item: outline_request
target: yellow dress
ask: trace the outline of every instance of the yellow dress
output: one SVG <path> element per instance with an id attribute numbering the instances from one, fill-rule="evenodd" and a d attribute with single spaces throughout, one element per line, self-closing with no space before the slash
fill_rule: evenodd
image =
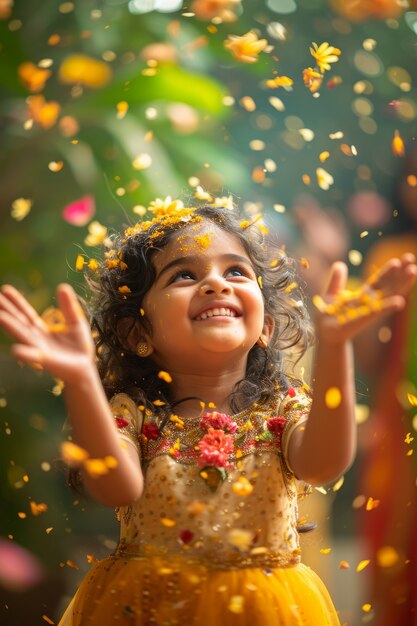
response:
<path id="1" fill-rule="evenodd" d="M 174 415 L 161 432 L 152 415 L 142 413 L 126 394 L 117 394 L 111 403 L 122 437 L 137 444 L 145 477 L 144 491 L 140 499 L 131 506 L 120 508 L 121 538 L 115 554 L 93 564 L 58 626 L 145 626 L 152 624 L 163 626 L 340 626 L 337 614 L 324 584 L 311 569 L 300 563 L 299 537 L 297 531 L 297 482 L 285 459 L 290 434 L 306 420 L 310 401 L 306 394 L 291 388 L 267 409 L 246 411 L 230 417 L 216 414 L 184 420 Z"/>

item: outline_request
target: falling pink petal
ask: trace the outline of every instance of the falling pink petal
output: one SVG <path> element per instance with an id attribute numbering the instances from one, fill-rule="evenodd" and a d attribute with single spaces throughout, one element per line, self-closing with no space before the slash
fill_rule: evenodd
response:
<path id="1" fill-rule="evenodd" d="M 41 580 L 43 576 L 43 571 L 40 563 L 29 551 L 13 542 L 0 539 L 0 586 L 12 590 L 23 590 L 28 589 L 38 584 Z"/>
<path id="2" fill-rule="evenodd" d="M 76 226 L 84 226 L 90 221 L 95 212 L 95 203 L 94 196 L 90 195 L 86 195 L 68 205 L 63 209 L 62 214 L 64 220 L 69 223 Z"/>

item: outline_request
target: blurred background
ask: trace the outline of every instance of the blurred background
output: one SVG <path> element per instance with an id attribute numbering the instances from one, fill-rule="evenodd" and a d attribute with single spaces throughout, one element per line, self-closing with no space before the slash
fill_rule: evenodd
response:
<path id="1" fill-rule="evenodd" d="M 40 312 L 53 304 L 56 283 L 67 280 L 83 293 L 82 273 L 76 270 L 76 259 L 81 253 L 88 262 L 111 231 L 140 220 L 151 200 L 168 197 L 186 199 L 207 191 L 224 203 L 234 201 L 251 217 L 262 213 L 270 235 L 299 260 L 307 295 L 317 293 L 324 285 L 330 264 L 338 258 L 348 262 L 353 284 L 386 257 L 416 249 L 417 180 L 416 133 L 417 1 L 405 0 L 93 0 L 16 2 L 0 0 L 0 279 L 21 288 Z M 302 505 L 306 516 L 320 525 L 303 539 L 305 559 L 321 574 L 331 591 L 343 623 L 406 626 L 417 623 L 412 597 L 417 547 L 413 536 L 416 489 L 412 441 L 417 425 L 413 412 L 415 352 L 409 350 L 412 314 L 406 319 L 390 320 L 359 346 L 357 362 L 358 414 L 360 447 L 357 461 L 342 482 L 316 491 Z M 65 412 L 58 382 L 11 361 L 6 337 L 0 344 L 0 623 L 9 626 L 55 624 L 90 563 L 115 549 L 118 533 L 114 512 L 89 502 L 70 490 L 58 451 L 65 434 Z M 373 422 L 381 379 L 402 410 L 393 434 L 382 418 Z M 397 351 L 396 372 L 386 370 L 391 347 Z M 377 534 L 382 522 L 393 536 Z M 390 608 L 381 608 L 390 595 Z"/>

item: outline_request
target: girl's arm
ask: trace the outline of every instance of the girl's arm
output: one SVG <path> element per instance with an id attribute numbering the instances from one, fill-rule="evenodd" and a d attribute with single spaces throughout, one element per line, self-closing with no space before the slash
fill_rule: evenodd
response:
<path id="1" fill-rule="evenodd" d="M 417 270 L 414 257 L 405 254 L 401 259 L 392 259 L 373 277 L 371 283 L 365 283 L 360 290 L 349 295 L 344 292 L 347 279 L 347 266 L 343 263 L 335 263 L 332 268 L 330 283 L 317 320 L 317 345 L 313 377 L 313 399 L 308 420 L 304 426 L 295 430 L 289 441 L 288 454 L 289 464 L 298 478 L 313 484 L 324 484 L 335 479 L 348 469 L 353 460 L 356 448 L 355 401 L 354 369 L 351 340 L 386 315 L 402 309 L 405 304 L 405 297 L 416 280 Z"/>
<path id="2" fill-rule="evenodd" d="M 16 358 L 26 363 L 39 365 L 53 376 L 63 381 L 65 386 L 65 399 L 73 430 L 74 442 L 86 451 L 91 459 L 114 458 L 113 466 L 105 476 L 93 477 L 83 470 L 83 482 L 93 498 L 109 506 L 123 506 L 139 498 L 143 488 L 143 477 L 137 452 L 132 444 L 121 442 L 95 363 L 95 350 L 89 327 L 73 289 L 68 284 L 58 286 L 57 293 L 61 319 L 51 326 L 47 324 L 16 289 L 10 286 L 3 286 L 0 296 L 0 324 L 16 342 L 12 347 L 12 352 Z"/>

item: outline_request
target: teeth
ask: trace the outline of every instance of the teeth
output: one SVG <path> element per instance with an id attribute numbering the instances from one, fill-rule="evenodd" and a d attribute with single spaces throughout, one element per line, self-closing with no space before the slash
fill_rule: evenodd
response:
<path id="1" fill-rule="evenodd" d="M 195 319 L 198 321 L 204 320 L 211 317 L 216 316 L 223 316 L 236 317 L 236 313 L 234 310 L 227 308 L 222 307 L 218 308 L 215 308 L 205 311 L 199 315 Z"/>

